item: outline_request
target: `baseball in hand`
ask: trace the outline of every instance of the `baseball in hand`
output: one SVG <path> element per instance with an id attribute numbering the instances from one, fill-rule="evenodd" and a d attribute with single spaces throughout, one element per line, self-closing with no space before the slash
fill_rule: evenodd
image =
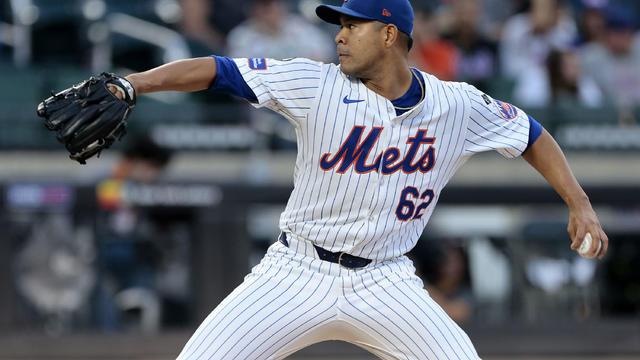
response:
<path id="1" fill-rule="evenodd" d="M 590 233 L 586 233 L 586 234 L 578 250 L 578 252 L 582 257 L 587 258 L 592 258 L 596 256 L 590 256 L 589 252 L 591 248 L 593 239 Z M 598 246 L 597 250 L 595 254 L 597 255 L 600 251 L 602 246 L 602 242 L 599 240 Z"/>

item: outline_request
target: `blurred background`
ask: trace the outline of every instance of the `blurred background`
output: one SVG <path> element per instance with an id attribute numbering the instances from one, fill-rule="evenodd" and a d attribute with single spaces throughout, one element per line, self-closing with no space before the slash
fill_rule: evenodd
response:
<path id="1" fill-rule="evenodd" d="M 215 54 L 236 57 L 307 57 L 328 62 L 337 62 L 333 39 L 339 28 L 317 21 L 314 11 L 317 0 L 0 0 L 0 285 L 0 359 L 173 359 L 203 318 L 231 291 L 276 239 L 278 219 L 291 190 L 296 147 L 294 130 L 285 120 L 266 111 L 254 110 L 243 101 L 205 91 L 196 94 L 164 93 L 141 96 L 129 122 L 129 133 L 123 140 L 84 167 L 72 161 L 35 114 L 36 105 L 52 91 L 59 91 L 103 70 L 125 75 L 178 59 Z M 544 125 L 562 146 L 576 175 L 590 197 L 610 238 L 609 254 L 601 261 L 583 259 L 569 249 L 568 210 L 544 180 L 521 160 L 504 160 L 496 153 L 476 155 L 451 181 L 417 247 L 410 254 L 432 297 L 468 332 L 484 359 L 640 359 L 640 133 L 640 3 L 636 0 L 413 0 L 416 15 L 410 63 L 445 80 L 467 81 L 495 98 L 517 104 Z M 348 343 L 321 343 L 292 356 L 296 359 L 370 359 L 374 358 Z"/>

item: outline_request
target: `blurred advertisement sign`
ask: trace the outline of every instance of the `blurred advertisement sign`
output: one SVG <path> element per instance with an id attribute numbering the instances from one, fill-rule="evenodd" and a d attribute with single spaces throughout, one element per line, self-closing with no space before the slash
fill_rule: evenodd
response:
<path id="1" fill-rule="evenodd" d="M 256 140 L 256 132 L 248 126 L 234 126 L 226 125 L 222 126 L 214 125 L 160 125 L 153 128 L 152 133 L 152 137 L 158 144 L 174 149 L 247 149 L 253 146 Z"/>
<path id="2" fill-rule="evenodd" d="M 137 206 L 177 206 L 200 207 L 208 207 L 216 205 L 222 200 L 222 192 L 218 187 L 211 185 L 189 184 L 142 184 L 116 180 L 106 180 L 97 185 L 96 192 L 97 200 L 101 208 L 106 209 L 113 209 L 118 208 L 124 205 Z"/>
<path id="3" fill-rule="evenodd" d="M 7 185 L 5 196 L 8 208 L 17 209 L 37 209 L 44 208 L 65 209 L 72 205 L 75 198 L 75 194 L 74 190 L 71 186 L 63 184 L 49 184 L 27 183 L 15 183 Z"/>

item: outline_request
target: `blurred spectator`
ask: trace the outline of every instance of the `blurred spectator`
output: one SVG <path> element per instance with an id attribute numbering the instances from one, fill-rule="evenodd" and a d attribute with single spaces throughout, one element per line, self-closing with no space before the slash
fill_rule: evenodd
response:
<path id="1" fill-rule="evenodd" d="M 182 32 L 193 42 L 195 42 L 193 51 L 196 56 L 201 55 L 207 55 L 211 53 L 221 54 L 225 44 L 225 38 L 230 30 L 244 20 L 244 8 L 241 2 L 230 0 L 180 0 L 183 12 L 182 21 Z"/>
<path id="2" fill-rule="evenodd" d="M 225 55 L 232 57 L 265 57 L 279 59 L 283 59 L 295 57 L 304 57 L 324 62 L 333 62 L 337 56 L 336 47 L 329 35 L 302 17 L 291 13 L 283 0 L 253 0 L 249 9 L 249 18 L 230 32 L 227 41 L 228 47 Z M 252 180 L 260 181 L 262 172 L 255 170 L 263 167 L 264 161 L 260 154 L 265 148 L 281 149 L 285 148 L 290 149 L 296 147 L 295 133 L 288 121 L 278 114 L 264 109 L 256 109 L 250 108 L 249 120 L 253 128 L 261 135 L 260 140 L 254 142 L 255 155 L 252 160 L 250 175 Z"/>
<path id="3" fill-rule="evenodd" d="M 572 51 L 553 51 L 550 55 L 547 61 L 548 79 L 550 87 L 551 103 L 558 103 L 562 102 L 571 103 L 579 102 L 582 105 L 588 107 L 598 107 L 602 105 L 602 94 L 592 78 L 583 75 L 579 59 L 576 53 Z"/>
<path id="4" fill-rule="evenodd" d="M 539 74 L 533 71 L 525 72 L 514 90 L 514 100 L 523 106 L 538 107 L 553 105 L 561 105 L 580 106 L 594 108 L 603 105 L 603 95 L 596 83 L 592 78 L 583 74 L 577 54 L 570 50 L 553 50 L 549 55 L 543 73 Z"/>
<path id="5" fill-rule="evenodd" d="M 493 41 L 497 41 L 501 38 L 502 29 L 506 20 L 515 14 L 526 10 L 529 0 L 478 0 L 480 11 L 479 27 L 485 35 Z M 456 20 L 454 13 L 450 9 L 458 0 L 427 0 L 427 4 L 437 13 L 438 22 L 442 29 L 447 29 Z M 414 4 L 414 8 L 421 5 Z"/>
<path id="6" fill-rule="evenodd" d="M 143 183 L 149 183 L 157 180 L 168 163 L 171 156 L 169 150 L 159 146 L 150 138 L 146 136 L 139 136 L 133 138 L 128 146 L 124 150 L 122 156 L 114 167 L 112 174 L 112 179 L 133 181 Z"/>
<path id="7" fill-rule="evenodd" d="M 102 210 L 96 225 L 99 256 L 99 281 L 96 297 L 96 321 L 102 330 L 116 330 L 126 326 L 121 304 L 117 304 L 120 294 L 137 294 L 141 304 L 145 304 L 155 313 L 161 301 L 156 291 L 156 279 L 161 253 L 157 226 L 144 210 L 136 208 L 122 202 L 122 193 L 128 184 L 146 184 L 154 182 L 159 179 L 170 158 L 168 150 L 160 147 L 147 137 L 132 138 L 132 140 L 120 159 L 114 166 L 111 177 L 98 185 L 97 190 L 98 203 Z M 159 317 L 152 321 L 155 326 L 159 325 Z M 133 292 L 124 292 L 133 288 Z"/>
<path id="8" fill-rule="evenodd" d="M 455 322 L 460 323 L 470 320 L 472 313 L 472 307 L 473 301 L 467 255 L 463 247 L 453 239 L 428 239 L 419 244 L 414 252 L 415 262 L 418 272 L 425 282 L 425 287 L 431 296 Z"/>
<path id="9" fill-rule="evenodd" d="M 640 49 L 638 36 L 636 30 L 636 17 L 629 9 L 621 7 L 612 7 L 607 10 L 606 30 L 603 43 L 595 43 L 585 46 L 582 54 L 586 72 L 594 78 L 603 91 L 608 101 L 623 109 L 627 109 L 640 104 Z"/>
<path id="10" fill-rule="evenodd" d="M 583 5 L 581 5 L 578 13 L 579 29 L 579 37 L 578 44 L 582 45 L 586 44 L 602 42 L 604 39 L 606 19 L 604 10 L 606 4 L 606 0 L 582 0 Z"/>
<path id="11" fill-rule="evenodd" d="M 429 6 L 424 5 L 414 4 L 414 26 L 412 36 L 414 44 L 409 54 L 409 61 L 410 65 L 414 66 L 437 77 L 442 80 L 451 81 L 457 79 L 458 62 L 459 54 L 454 44 L 440 36 L 437 27 L 435 14 L 432 11 Z"/>
<path id="12" fill-rule="evenodd" d="M 481 27 L 483 31 L 488 37 L 494 41 L 498 41 L 501 36 L 504 24 L 508 18 L 517 13 L 525 10 L 527 0 L 480 0 L 481 7 L 484 11 L 481 23 Z"/>
<path id="13" fill-rule="evenodd" d="M 521 76 L 529 71 L 536 71 L 539 75 L 544 67 L 548 55 L 553 48 L 565 49 L 572 45 L 577 37 L 577 30 L 573 19 L 569 17 L 563 5 L 562 0 L 532 0 L 528 12 L 511 17 L 504 26 L 502 39 L 499 46 L 500 58 L 504 75 L 518 81 Z"/>
<path id="14" fill-rule="evenodd" d="M 330 37 L 324 32 L 301 17 L 290 13 L 285 3 L 281 0 L 254 0 L 249 8 L 249 18 L 230 31 L 227 41 L 228 46 L 226 54 L 231 57 L 266 57 L 280 59 L 295 57 L 304 57 L 325 62 L 332 62 L 336 56 L 335 47 Z"/>
<path id="15" fill-rule="evenodd" d="M 213 26 L 208 15 L 213 12 L 214 4 L 212 1 L 202 0 L 181 0 L 183 12 L 182 23 L 182 31 L 187 37 L 200 43 L 212 50 L 221 49 L 224 43 L 224 36 L 221 31 Z"/>
<path id="16" fill-rule="evenodd" d="M 480 28 L 480 23 L 483 13 L 479 0 L 455 0 L 453 3 L 453 22 L 451 30 L 446 36 L 453 44 L 457 46 L 459 55 L 457 73 L 457 80 L 469 83 L 484 91 L 487 91 L 487 82 L 491 80 L 494 76 L 498 66 L 497 61 L 497 44 L 484 36 Z"/>

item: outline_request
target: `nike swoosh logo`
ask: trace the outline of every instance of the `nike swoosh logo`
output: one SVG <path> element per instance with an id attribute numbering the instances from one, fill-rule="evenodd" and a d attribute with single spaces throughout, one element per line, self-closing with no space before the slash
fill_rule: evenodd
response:
<path id="1" fill-rule="evenodd" d="M 365 100 L 359 99 L 348 99 L 346 95 L 343 99 L 343 102 L 346 104 L 355 103 L 364 101 Z"/>

